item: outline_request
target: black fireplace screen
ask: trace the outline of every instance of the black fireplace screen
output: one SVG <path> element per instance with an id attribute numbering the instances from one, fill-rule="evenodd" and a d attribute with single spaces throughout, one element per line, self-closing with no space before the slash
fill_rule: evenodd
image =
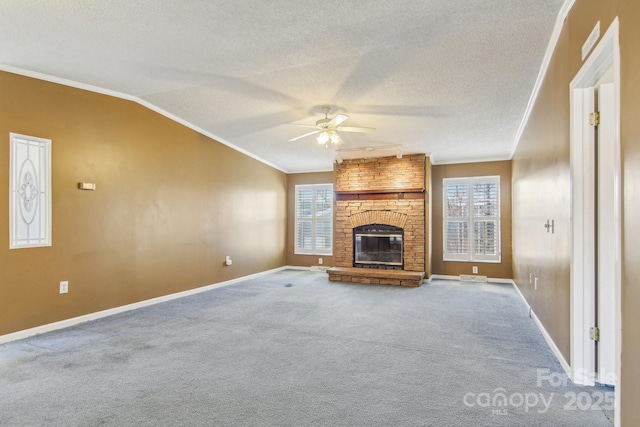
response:
<path id="1" fill-rule="evenodd" d="M 395 226 L 373 224 L 354 228 L 354 266 L 377 266 L 381 267 L 388 266 L 403 266 L 403 229 Z"/>

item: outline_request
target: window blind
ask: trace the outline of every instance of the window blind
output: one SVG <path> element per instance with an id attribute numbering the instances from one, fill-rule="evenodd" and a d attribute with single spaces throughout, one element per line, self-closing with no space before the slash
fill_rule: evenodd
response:
<path id="1" fill-rule="evenodd" d="M 500 262 L 500 184 L 498 175 L 489 177 L 455 178 L 443 178 L 443 202 L 444 212 L 443 253 L 445 261 L 459 261 Z"/>
<path id="2" fill-rule="evenodd" d="M 314 254 L 331 255 L 333 244 L 333 184 L 318 184 L 316 185 L 296 185 L 295 190 L 295 254 Z"/>

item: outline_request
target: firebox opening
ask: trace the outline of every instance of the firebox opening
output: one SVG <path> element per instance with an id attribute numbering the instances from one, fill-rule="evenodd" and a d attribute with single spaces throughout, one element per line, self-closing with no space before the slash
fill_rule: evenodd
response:
<path id="1" fill-rule="evenodd" d="M 353 232 L 354 244 L 354 267 L 392 269 L 403 269 L 403 229 L 395 226 L 376 224 L 371 224 L 354 228 Z"/>

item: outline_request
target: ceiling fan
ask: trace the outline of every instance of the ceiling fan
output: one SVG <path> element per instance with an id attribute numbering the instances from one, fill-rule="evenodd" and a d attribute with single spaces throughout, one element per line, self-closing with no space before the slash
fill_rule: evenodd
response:
<path id="1" fill-rule="evenodd" d="M 350 132 L 371 133 L 375 131 L 375 128 L 363 127 L 339 126 L 349 118 L 349 116 L 342 114 L 340 114 L 329 120 L 328 115 L 331 111 L 331 107 L 325 106 L 321 108 L 325 116 L 324 119 L 317 120 L 315 125 L 292 124 L 297 126 L 311 128 L 315 129 L 315 130 L 293 138 L 288 141 L 291 142 L 315 134 L 319 134 L 316 141 L 321 145 L 326 145 L 330 142 L 335 145 L 340 144 L 342 141 L 337 132 Z"/>

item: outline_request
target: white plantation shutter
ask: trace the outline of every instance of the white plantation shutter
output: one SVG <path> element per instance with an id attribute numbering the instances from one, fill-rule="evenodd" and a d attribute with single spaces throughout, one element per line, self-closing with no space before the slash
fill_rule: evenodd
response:
<path id="1" fill-rule="evenodd" d="M 456 178 L 443 178 L 443 214 L 444 224 L 443 241 L 444 261 L 471 261 L 500 262 L 501 258 L 500 249 L 500 206 L 499 202 L 500 188 L 498 175 L 490 177 Z"/>
<path id="2" fill-rule="evenodd" d="M 310 188 L 297 188 L 300 186 L 296 186 L 295 197 L 296 231 L 295 230 L 296 242 L 295 240 L 296 254 L 299 250 L 302 253 L 311 253 L 313 247 L 312 244 L 312 225 L 313 211 L 312 207 L 313 197 L 313 190 Z"/>
<path id="3" fill-rule="evenodd" d="M 329 184 L 321 184 L 317 185 L 296 185 L 295 190 L 295 254 L 317 254 L 332 255 L 333 232 L 332 228 L 333 222 L 333 186 Z"/>
<path id="4" fill-rule="evenodd" d="M 332 241 L 333 233 L 332 229 L 333 219 L 333 188 L 330 184 L 329 186 L 316 187 L 315 196 L 315 213 L 316 217 L 315 226 L 315 245 L 316 253 L 323 254 L 332 254 Z"/>
<path id="5" fill-rule="evenodd" d="M 469 252 L 469 224 L 468 220 L 469 214 L 469 187 L 467 182 L 452 182 L 444 187 L 445 193 L 445 247 L 445 253 L 450 255 L 450 259 L 461 260 L 465 260 Z"/>
<path id="6" fill-rule="evenodd" d="M 489 182 L 477 181 L 473 183 L 473 197 L 474 209 L 473 216 L 474 232 L 473 236 L 474 240 L 473 247 L 474 251 L 472 259 L 490 261 L 499 260 L 499 181 L 495 182 Z"/>
<path id="7" fill-rule="evenodd" d="M 469 225 L 467 221 L 449 221 L 447 226 L 446 247 L 446 252 L 453 258 L 462 260 L 466 260 L 469 252 Z"/>

